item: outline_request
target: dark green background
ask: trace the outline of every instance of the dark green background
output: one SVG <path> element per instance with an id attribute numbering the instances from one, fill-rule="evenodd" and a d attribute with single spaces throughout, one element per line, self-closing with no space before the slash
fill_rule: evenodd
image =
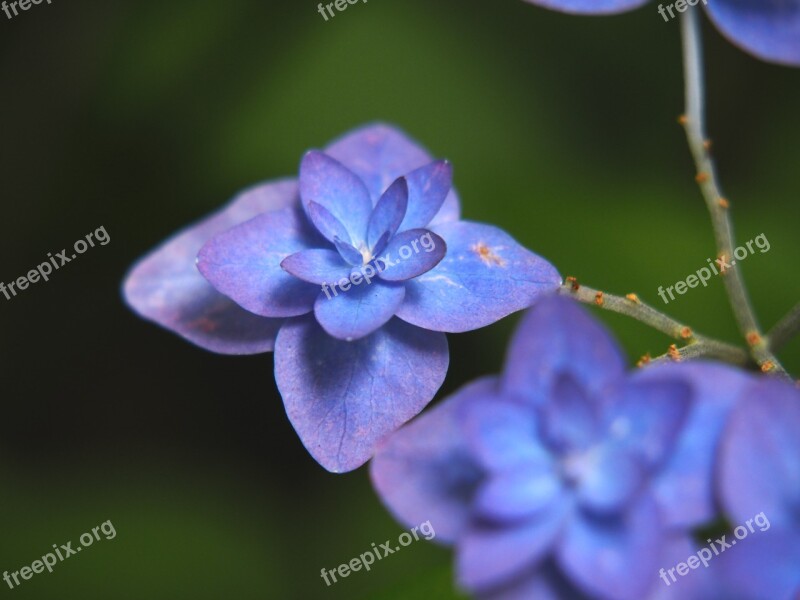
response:
<path id="1" fill-rule="evenodd" d="M 372 492 L 365 469 L 341 477 L 328 474 L 309 457 L 287 422 L 272 376 L 272 355 L 238 358 L 208 354 L 135 317 L 121 302 L 119 285 L 132 262 L 172 232 L 218 207 L 239 189 L 260 180 L 293 175 L 302 152 L 367 121 L 384 120 L 396 124 L 453 164 L 466 218 L 498 224 L 567 274 L 613 293 L 638 292 L 643 299 L 663 307 L 655 292 L 698 270 L 715 251 L 677 115 L 682 111 L 679 24 L 663 22 L 654 5 L 614 18 L 571 18 L 512 0 L 370 0 L 324 22 L 313 1 L 174 0 L 169 2 L 54 0 L 9 21 L 0 13 L 0 281 L 11 282 L 55 252 L 103 225 L 112 243 L 92 250 L 11 301 L 0 298 L 0 569 L 14 571 L 110 518 L 118 534 L 11 591 L 0 580 L 0 597 L 30 598 L 445 599 L 453 596 L 449 552 L 423 541 L 326 589 L 319 574 L 402 532 Z M 764 232 L 773 247 L 742 264 L 761 322 L 770 327 L 800 296 L 797 228 L 800 187 L 800 71 L 763 64 L 739 51 L 708 26 L 709 119 L 726 194 L 731 198 L 740 243 Z M 451 368 L 443 392 L 499 368 L 514 318 L 476 333 L 451 336 Z M 706 333 L 736 342 L 738 336 L 719 280 L 681 296 L 666 310 Z M 604 314 L 632 357 L 665 351 L 670 341 L 634 322 Z M 787 365 L 800 374 L 800 347 L 796 342 L 782 355 Z"/>

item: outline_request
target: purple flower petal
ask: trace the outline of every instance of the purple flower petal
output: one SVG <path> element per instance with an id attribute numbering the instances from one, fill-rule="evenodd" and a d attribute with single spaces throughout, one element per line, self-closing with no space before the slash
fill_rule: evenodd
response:
<path id="1" fill-rule="evenodd" d="M 609 14 L 623 12 L 637 8 L 645 4 L 649 0 L 526 0 L 527 2 L 538 5 L 543 7 L 568 13 L 581 14 Z"/>
<path id="2" fill-rule="evenodd" d="M 306 202 L 306 214 L 314 226 L 323 237 L 333 243 L 336 238 L 338 238 L 349 244 L 351 243 L 350 235 L 344 225 L 323 206 L 313 201 Z"/>
<path id="3" fill-rule="evenodd" d="M 333 241 L 336 248 L 341 258 L 352 266 L 363 265 L 363 255 L 356 249 L 352 245 L 337 237 L 335 237 Z"/>
<path id="4" fill-rule="evenodd" d="M 606 329 L 573 301 L 562 297 L 554 296 L 541 299 L 524 317 L 511 342 L 502 380 L 503 388 L 515 392 L 539 404 L 551 400 L 553 387 L 562 373 L 569 373 L 589 397 L 597 397 L 610 385 L 623 377 L 625 370 L 625 363 L 621 349 Z"/>
<path id="5" fill-rule="evenodd" d="M 483 401 L 471 404 L 464 409 L 463 420 L 470 447 L 480 464 L 488 470 L 497 471 L 530 468 L 534 465 L 544 467 L 552 465 L 552 455 L 539 443 L 537 424 L 534 411 L 528 407 L 508 400 L 495 391 L 491 395 L 487 391 Z"/>
<path id="6" fill-rule="evenodd" d="M 686 382 L 668 377 L 658 380 L 654 376 L 642 381 L 636 372 L 626 383 L 611 394 L 611 403 L 606 416 L 609 436 L 614 442 L 627 448 L 633 452 L 648 466 L 652 468 L 665 460 L 672 449 L 686 421 L 693 402 L 692 389 Z"/>
<path id="7" fill-rule="evenodd" d="M 582 507 L 596 514 L 607 514 L 618 513 L 640 490 L 646 481 L 647 471 L 642 463 L 626 449 L 612 443 L 605 443 L 593 449 L 584 455 L 570 459 L 568 469 L 575 471 L 577 476 L 577 494 Z"/>
<path id="8" fill-rule="evenodd" d="M 495 588 L 479 595 L 479 600 L 592 600 L 571 585 L 555 565 L 548 559 L 525 575 L 514 580 L 510 583 L 499 588 Z"/>
<path id="9" fill-rule="evenodd" d="M 383 251 L 376 248 L 381 240 L 388 233 L 390 238 L 396 233 L 406 213 L 408 202 L 409 191 L 406 179 L 401 177 L 392 184 L 381 197 L 374 209 L 370 218 L 368 226 L 367 244 L 369 248 L 377 252 Z"/>
<path id="10" fill-rule="evenodd" d="M 343 164 L 360 178 L 366 185 L 370 193 L 373 205 L 377 203 L 381 195 L 396 179 L 430 163 L 432 158 L 421 146 L 394 127 L 382 124 L 373 124 L 350 132 L 327 147 L 325 152 Z"/>
<path id="11" fill-rule="evenodd" d="M 663 539 L 663 551 L 657 580 L 650 594 L 646 595 L 646 600 L 748 600 L 742 596 L 731 592 L 722 578 L 722 565 L 725 555 L 718 557 L 714 556 L 709 568 L 699 568 L 703 563 L 698 563 L 698 568 L 689 571 L 684 577 L 677 573 L 676 566 L 680 563 L 684 562 L 701 548 L 688 532 L 680 531 Z"/>
<path id="12" fill-rule="evenodd" d="M 364 244 L 372 206 L 368 191 L 359 177 L 333 158 L 319 151 L 310 151 L 303 158 L 300 169 L 299 189 L 304 208 L 308 211 L 307 204 L 312 201 L 317 203 L 326 209 L 344 225 L 353 244 L 359 246 Z"/>
<path id="13" fill-rule="evenodd" d="M 373 205 L 377 203 L 384 190 L 395 180 L 431 163 L 432 159 L 429 153 L 399 130 L 381 123 L 363 127 L 348 134 L 328 146 L 326 153 L 339 161 L 360 177 L 369 189 Z M 457 221 L 460 217 L 460 208 L 457 196 L 452 189 L 441 208 L 430 224 Z"/>
<path id="14" fill-rule="evenodd" d="M 214 236 L 200 250 L 197 260 L 197 267 L 204 277 L 219 291 L 250 312 L 267 317 L 288 317 L 301 315 L 311 311 L 319 290 L 317 286 L 298 279 L 281 268 L 281 262 L 290 255 L 305 249 L 314 244 L 318 238 L 299 209 L 295 207 L 263 214 Z"/>
<path id="15" fill-rule="evenodd" d="M 541 294 L 556 290 L 562 280 L 555 269 L 546 261 L 521 246 L 505 232 L 492 226 L 463 222 L 441 224 L 432 228 L 447 244 L 447 255 L 434 269 L 407 283 L 406 300 L 397 315 L 408 322 L 430 330 L 452 332 L 464 332 L 488 325 L 512 313 L 530 306 Z"/>
<path id="16" fill-rule="evenodd" d="M 410 527 L 429 519 L 436 529 L 436 542 L 450 544 L 463 532 L 471 517 L 473 499 L 484 472 L 471 456 L 462 428 L 460 415 L 469 405 L 483 403 L 486 396 L 492 395 L 496 388 L 496 378 L 490 377 L 472 382 L 395 433 L 380 447 L 371 464 L 371 475 L 374 487 L 383 501 L 398 520 Z"/>
<path id="17" fill-rule="evenodd" d="M 409 192 L 408 201 L 408 210 L 400 228 L 402 230 L 427 227 L 441 209 L 451 189 L 453 172 L 451 164 L 444 160 L 440 160 L 410 172 L 407 176 Z"/>
<path id="18" fill-rule="evenodd" d="M 390 233 L 387 231 L 381 236 L 375 245 L 372 250 L 372 255 L 377 256 L 381 254 L 386 247 L 387 243 L 391 237 Z"/>
<path id="19" fill-rule="evenodd" d="M 377 259 L 380 267 L 379 277 L 386 281 L 406 281 L 428 272 L 441 262 L 447 252 L 447 246 L 443 239 L 434 233 L 424 229 L 412 229 L 401 232 L 393 237 Z"/>
<path id="20" fill-rule="evenodd" d="M 437 225 L 460 220 L 461 216 L 460 205 L 460 201 L 454 189 L 451 189 L 441 208 L 435 217 L 427 225 L 429 228 Z"/>
<path id="21" fill-rule="evenodd" d="M 586 392 L 571 374 L 565 372 L 555 375 L 548 401 L 543 403 L 540 413 L 542 424 L 541 434 L 549 447 L 556 449 L 561 453 L 582 450 L 595 443 L 601 431 L 600 406 Z"/>
<path id="22" fill-rule="evenodd" d="M 350 341 L 365 337 L 379 328 L 391 319 L 402 302 L 405 294 L 405 289 L 402 285 L 386 283 L 376 280 L 369 283 L 362 279 L 360 284 L 351 287 L 353 279 L 345 282 L 346 290 L 339 284 L 335 287 L 331 283 L 331 292 L 324 288 L 317 298 L 314 308 L 315 316 L 322 327 L 332 336 L 341 340 Z"/>
<path id="23" fill-rule="evenodd" d="M 254 187 L 242 193 L 223 209 L 175 235 L 142 259 L 132 268 L 124 283 L 124 297 L 129 306 L 141 316 L 177 333 L 192 343 L 211 351 L 226 354 L 253 354 L 271 351 L 282 319 L 265 319 L 246 311 L 213 288 L 196 268 L 196 253 L 210 237 L 263 212 L 279 210 L 298 202 L 297 185 L 294 180 L 282 180 Z"/>
<path id="24" fill-rule="evenodd" d="M 740 540 L 735 548 L 728 549 L 716 559 L 721 563 L 712 567 L 720 571 L 719 576 L 729 593 L 724 596 L 724 600 L 731 598 L 781 600 L 797 600 L 800 588 L 800 531 L 777 530 L 765 529 L 755 526 L 753 532 L 748 531 L 747 537 Z"/>
<path id="25" fill-rule="evenodd" d="M 748 52 L 764 60 L 794 66 L 800 66 L 800 0 L 713 0 L 704 4 L 712 20 L 723 34 L 733 43 Z"/>
<path id="26" fill-rule="evenodd" d="M 478 523 L 473 524 L 457 542 L 456 567 L 458 583 L 466 589 L 474 592 L 497 586 L 529 569 L 534 568 L 546 555 L 553 545 L 565 522 L 565 518 L 571 511 L 571 504 L 568 497 L 559 497 L 547 509 L 540 512 L 535 518 L 507 527 L 492 526 Z"/>
<path id="27" fill-rule="evenodd" d="M 510 471 L 494 474 L 480 489 L 475 502 L 475 512 L 484 519 L 501 522 L 508 521 L 516 521 L 533 517 L 558 499 L 562 492 L 562 485 L 554 469 L 533 468 L 526 466 L 515 471 Z"/>
<path id="28" fill-rule="evenodd" d="M 422 410 L 433 397 L 443 382 L 449 362 L 446 336 L 416 328 L 395 319 L 369 337 L 353 342 L 345 342 L 331 337 L 310 316 L 289 321 L 279 331 L 275 349 L 275 376 L 289 419 L 309 452 L 322 466 L 334 473 L 353 470 L 369 460 L 379 442 Z"/>
<path id="29" fill-rule="evenodd" d="M 719 490 L 722 503 L 729 518 L 740 524 L 757 513 L 765 512 L 772 525 L 800 530 L 800 392 L 791 385 L 777 380 L 763 379 L 745 390 L 743 399 L 733 411 L 723 436 L 720 455 Z"/>
<path id="30" fill-rule="evenodd" d="M 326 249 L 308 249 L 289 255 L 280 264 L 285 271 L 304 281 L 318 285 L 335 282 L 349 277 L 352 267 L 346 264 L 338 252 Z"/>
<path id="31" fill-rule="evenodd" d="M 756 379 L 745 371 L 720 364 L 700 362 L 688 362 L 649 367 L 636 376 L 641 381 L 669 377 L 685 381 L 694 388 L 694 401 L 684 426 L 666 462 L 661 468 L 652 488 L 667 525 L 673 527 L 694 528 L 717 518 L 717 504 L 713 488 L 714 475 L 718 451 L 718 444 L 729 415 L 746 387 Z"/>
<path id="32" fill-rule="evenodd" d="M 571 521 L 559 543 L 557 557 L 559 563 L 571 580 L 588 594 L 622 600 L 641 600 L 648 589 L 656 584 L 661 555 L 662 539 L 665 533 L 659 521 L 660 517 L 655 502 L 645 495 L 633 509 L 620 518 L 607 518 L 579 515 Z"/>

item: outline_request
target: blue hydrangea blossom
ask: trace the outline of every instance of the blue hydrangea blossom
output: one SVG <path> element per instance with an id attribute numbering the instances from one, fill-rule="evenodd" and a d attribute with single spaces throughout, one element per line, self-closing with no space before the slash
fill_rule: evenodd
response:
<path id="1" fill-rule="evenodd" d="M 170 239 L 135 265 L 124 285 L 125 300 L 140 314 L 208 350 L 232 355 L 275 351 L 275 375 L 290 421 L 313 457 L 331 472 L 351 471 L 368 460 L 379 441 L 422 410 L 443 383 L 449 362 L 445 332 L 462 332 L 482 327 L 530 305 L 540 294 L 556 289 L 562 280 L 551 264 L 524 248 L 499 228 L 461 220 L 458 197 L 451 188 L 453 170 L 447 161 L 438 161 L 396 129 L 374 124 L 352 132 L 320 151 L 311 151 L 302 159 L 299 179 L 269 182 L 245 191 L 222 210 Z"/>
<path id="2" fill-rule="evenodd" d="M 512 342 L 503 374 L 470 384 L 393 435 L 378 451 L 371 469 L 374 486 L 391 511 L 407 525 L 428 518 L 437 528 L 437 541 L 455 545 L 457 577 L 461 586 L 481 598 L 496 600 L 528 600 L 532 598 L 592 598 L 640 600 L 661 592 L 659 575 L 672 547 L 687 540 L 688 530 L 718 517 L 713 486 L 719 438 L 740 393 L 753 379 L 733 368 L 714 364 L 674 365 L 627 374 L 621 351 L 607 332 L 569 299 L 548 296 L 538 302 L 523 321 Z"/>
<path id="3" fill-rule="evenodd" d="M 735 552 L 726 552 L 724 568 L 720 573 L 719 583 L 725 585 L 733 598 L 736 594 L 750 598 L 768 598 L 778 600 L 793 600 L 800 597 L 800 390 L 782 381 L 765 378 L 747 389 L 742 400 L 733 412 L 722 437 L 718 483 L 721 503 L 732 526 L 745 525 L 747 520 L 763 512 L 769 523 L 769 529 L 752 533 L 738 544 Z"/>
<path id="4" fill-rule="evenodd" d="M 666 581 L 649 600 L 796 600 L 800 594 L 800 450 L 800 390 L 779 380 L 764 377 L 749 382 L 739 390 L 727 417 L 720 421 L 722 428 L 714 437 L 713 483 L 715 488 L 714 498 L 721 507 L 724 526 L 709 537 L 696 535 L 670 539 L 663 567 L 669 568 L 686 561 L 691 555 L 704 552 L 709 567 L 693 569 L 674 582 L 665 574 Z"/>
<path id="5" fill-rule="evenodd" d="M 764 60 L 800 67 L 800 0 L 697 0 L 693 3 L 703 5 L 715 25 L 731 42 L 753 55 Z M 634 9 L 647 4 L 649 0 L 525 0 L 531 3 L 552 9 L 575 14 L 612 14 Z M 675 4 L 674 0 L 664 0 L 661 4 L 665 6 Z M 686 9 L 693 10 L 698 7 L 686 5 Z"/>

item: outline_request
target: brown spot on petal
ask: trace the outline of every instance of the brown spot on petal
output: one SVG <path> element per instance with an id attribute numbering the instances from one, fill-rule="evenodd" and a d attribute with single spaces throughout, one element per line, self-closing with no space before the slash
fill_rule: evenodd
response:
<path id="1" fill-rule="evenodd" d="M 490 266 L 494 265 L 496 266 L 505 267 L 507 263 L 502 257 L 497 254 L 494 250 L 490 248 L 483 242 L 473 245 L 471 249 L 478 254 L 478 255 L 484 263 Z"/>
<path id="2" fill-rule="evenodd" d="M 201 330 L 206 333 L 212 333 L 218 328 L 218 324 L 211 320 L 206 317 L 201 317 L 187 324 L 187 326 L 191 327 L 195 327 Z"/>

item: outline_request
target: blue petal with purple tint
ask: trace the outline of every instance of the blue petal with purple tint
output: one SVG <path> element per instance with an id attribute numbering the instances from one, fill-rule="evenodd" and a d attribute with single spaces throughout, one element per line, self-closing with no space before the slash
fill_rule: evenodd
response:
<path id="1" fill-rule="evenodd" d="M 410 229 L 393 236 L 377 259 L 380 269 L 379 277 L 386 281 L 406 281 L 420 276 L 428 272 L 441 262 L 447 252 L 447 246 L 443 239 L 434 233 L 424 229 Z"/>
<path id="2" fill-rule="evenodd" d="M 309 452 L 327 470 L 339 473 L 355 469 L 367 461 L 383 439 L 421 411 L 433 397 L 443 382 L 449 362 L 446 337 L 442 334 L 423 330 L 394 319 L 368 337 L 352 342 L 347 342 L 330 337 L 311 316 L 288 321 L 278 333 L 275 350 L 275 376 L 289 419 Z"/>

